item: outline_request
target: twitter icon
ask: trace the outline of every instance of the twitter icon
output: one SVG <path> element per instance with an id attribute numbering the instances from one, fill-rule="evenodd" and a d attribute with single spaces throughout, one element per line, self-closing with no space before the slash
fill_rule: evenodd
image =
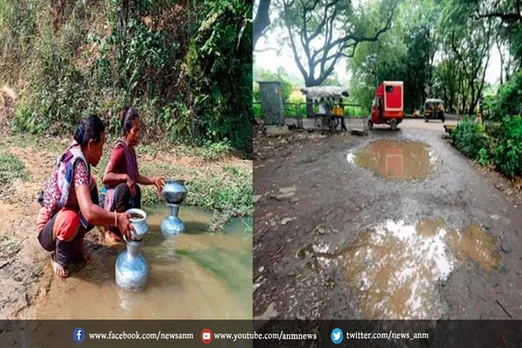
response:
<path id="1" fill-rule="evenodd" d="M 332 342 L 335 344 L 340 344 L 343 340 L 343 332 L 341 329 L 337 328 L 332 331 L 331 336 Z"/>

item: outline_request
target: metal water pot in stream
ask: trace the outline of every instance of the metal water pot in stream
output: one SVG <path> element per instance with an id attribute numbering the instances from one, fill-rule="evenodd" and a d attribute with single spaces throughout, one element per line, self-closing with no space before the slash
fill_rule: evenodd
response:
<path id="1" fill-rule="evenodd" d="M 169 216 L 164 219 L 161 224 L 161 229 L 163 236 L 170 237 L 178 235 L 185 231 L 185 227 L 179 216 L 179 212 L 180 204 L 185 200 L 187 193 L 184 181 L 182 180 L 167 180 L 162 190 L 162 194 L 166 201 L 169 212 Z"/>
<path id="2" fill-rule="evenodd" d="M 131 215 L 130 221 L 136 232 L 132 239 L 128 240 L 125 238 L 127 249 L 118 256 L 115 269 L 116 277 L 116 283 L 122 288 L 129 290 L 137 290 L 141 288 L 147 283 L 148 275 L 148 265 L 145 259 L 140 253 L 144 237 L 147 233 L 149 229 L 147 222 L 147 215 L 142 209 L 129 209 L 126 213 Z"/>

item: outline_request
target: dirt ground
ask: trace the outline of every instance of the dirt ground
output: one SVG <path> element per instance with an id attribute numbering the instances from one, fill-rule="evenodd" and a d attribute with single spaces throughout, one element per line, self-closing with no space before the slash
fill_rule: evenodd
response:
<path id="1" fill-rule="evenodd" d="M 25 142 L 23 137 L 12 137 L 2 133 L 0 141 L 0 152 L 9 152 L 16 156 L 23 162 L 29 173 L 29 180 L 25 181 L 17 179 L 9 185 L 0 185 L 0 256 L 0 319 L 32 319 L 31 308 L 43 300 L 54 281 L 66 281 L 53 276 L 49 255 L 39 244 L 35 230 L 36 216 L 39 206 L 35 199 L 51 171 L 55 160 L 65 148 L 70 139 L 36 138 Z M 159 152 L 153 155 L 145 154 L 140 155 L 139 162 L 150 168 L 160 168 L 165 165 L 177 166 L 180 173 L 196 172 L 200 175 L 222 175 L 222 166 L 239 166 L 251 172 L 251 162 L 233 157 L 224 158 L 219 161 L 207 162 L 197 158 L 182 156 L 173 149 L 171 153 Z M 87 237 L 87 248 L 92 252 L 94 257 L 102 257 L 107 253 L 120 252 L 124 247 L 104 248 L 99 232 L 95 228 Z M 100 174 L 93 173 L 100 187 Z M 191 179 L 188 177 L 180 177 L 180 179 Z M 109 151 L 106 144 L 105 152 Z"/>
<path id="2" fill-rule="evenodd" d="M 442 138 L 444 132 L 441 121 L 405 120 L 395 132 L 386 127 L 377 127 L 366 136 L 356 137 L 345 133 L 326 137 L 313 133 L 305 132 L 276 137 L 267 137 L 258 132 L 254 140 L 255 151 L 254 168 L 254 316 L 263 318 L 350 319 L 365 318 L 356 289 L 345 280 L 342 267 L 333 264 L 324 267 L 318 266 L 316 255 L 305 248 L 312 243 L 329 245 L 329 252 L 337 251 L 354 243 L 361 232 L 374 225 L 388 220 L 438 218 L 443 218 L 447 224 L 459 229 L 474 223 L 479 224 L 494 241 L 493 252 L 500 254 L 500 263 L 494 271 L 484 271 L 476 262 L 465 260 L 453 271 L 447 281 L 436 284 L 432 290 L 442 301 L 442 319 L 499 319 L 522 318 L 522 241 L 519 234 L 522 225 L 520 181 L 510 182 L 490 169 L 480 167 L 456 151 L 447 140 Z M 375 175 L 370 170 L 358 167 L 347 160 L 347 154 L 379 139 L 417 141 L 426 142 L 438 157 L 434 171 L 424 180 L 410 181 L 395 181 Z"/>

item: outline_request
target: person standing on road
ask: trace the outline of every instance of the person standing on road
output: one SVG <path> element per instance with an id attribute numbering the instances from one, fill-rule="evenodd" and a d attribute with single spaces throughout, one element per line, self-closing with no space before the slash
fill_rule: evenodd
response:
<path id="1" fill-rule="evenodd" d="M 341 115 L 340 115 L 342 131 L 347 131 L 347 128 L 345 124 L 344 117 L 344 110 L 343 97 L 339 98 L 339 106 L 341 110 Z"/>
<path id="2" fill-rule="evenodd" d="M 319 115 L 321 116 L 325 116 L 329 115 L 329 106 L 326 101 L 324 97 L 322 97 L 319 102 Z"/>

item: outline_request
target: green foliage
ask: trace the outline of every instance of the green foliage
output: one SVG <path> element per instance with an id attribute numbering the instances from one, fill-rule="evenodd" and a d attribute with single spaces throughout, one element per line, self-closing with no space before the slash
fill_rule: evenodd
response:
<path id="1" fill-rule="evenodd" d="M 493 113 L 497 116 L 494 118 L 498 119 L 502 115 L 519 115 L 521 111 L 522 97 L 522 68 L 506 83 L 500 87 L 497 96 L 496 101 L 492 103 Z"/>
<path id="2" fill-rule="evenodd" d="M 484 166 L 488 165 L 489 161 L 489 157 L 488 150 L 485 148 L 481 148 L 478 153 L 478 163 L 483 166 Z"/>
<path id="3" fill-rule="evenodd" d="M 505 118 L 503 122 L 498 143 L 494 151 L 494 155 L 493 162 L 498 170 L 509 177 L 513 177 L 516 175 L 522 175 L 522 117 L 518 116 Z"/>
<path id="4" fill-rule="evenodd" d="M 0 184 L 3 185 L 11 183 L 13 180 L 18 178 L 23 180 L 27 180 L 29 176 L 24 164 L 19 158 L 9 153 L 2 152 L 4 153 L 0 153 Z"/>
<path id="5" fill-rule="evenodd" d="M 260 89 L 259 84 L 255 83 L 253 85 L 253 101 L 256 102 L 260 102 Z"/>
<path id="6" fill-rule="evenodd" d="M 251 175 L 247 172 L 239 168 L 231 167 L 227 167 L 223 169 L 223 176 L 217 177 L 207 180 L 194 179 L 187 183 L 187 187 L 190 193 L 187 197 L 187 204 L 207 208 L 225 211 L 226 210 L 230 211 L 237 216 L 248 215 L 252 206 L 252 182 Z"/>
<path id="7" fill-rule="evenodd" d="M 124 104 L 134 105 L 140 110 L 144 127 L 144 141 L 167 138 L 177 143 L 202 146 L 209 142 L 219 143 L 228 140 L 231 146 L 247 154 L 251 151 L 251 86 L 252 82 L 251 59 L 251 24 L 249 20 L 251 5 L 239 0 L 188 2 L 185 6 L 174 0 L 156 1 L 137 1 L 137 7 L 128 9 L 128 1 L 118 0 L 97 2 L 73 1 L 50 2 L 41 0 L 7 1 L 0 3 L 0 40 L 4 45 L 0 62 L 0 78 L 10 81 L 27 81 L 12 124 L 13 131 L 69 135 L 81 116 L 87 113 L 97 113 L 106 120 L 110 133 L 119 134 L 118 109 Z M 20 68 L 20 78 L 14 69 Z"/>
<path id="8" fill-rule="evenodd" d="M 205 1 L 198 10 L 206 15 L 190 42 L 191 51 L 185 61 L 183 72 L 191 87 L 187 96 L 192 105 L 177 119 L 173 129 L 173 136 L 198 145 L 199 139 L 207 139 L 213 141 L 228 139 L 233 147 L 251 153 L 252 91 L 252 82 L 251 27 L 249 20 L 251 6 L 240 0 Z"/>
<path id="9" fill-rule="evenodd" d="M 376 84 L 386 80 L 391 81 L 403 81 L 405 90 L 404 97 L 404 109 L 410 110 L 418 107 L 424 100 L 423 92 L 425 83 L 429 83 L 433 73 L 432 55 L 437 47 L 437 41 L 433 34 L 438 12 L 437 7 L 430 1 L 413 1 L 407 0 L 401 2 L 396 11 L 391 29 L 379 37 L 378 42 L 364 42 L 358 46 L 353 59 L 348 60 L 349 69 L 354 73 L 354 77 L 351 81 L 350 93 L 353 100 L 362 105 L 365 113 L 369 112 L 375 93 Z M 375 26 L 380 15 L 378 4 L 368 5 L 367 13 L 370 19 L 365 25 L 368 31 Z"/>
<path id="10" fill-rule="evenodd" d="M 73 62 L 76 53 L 83 42 L 80 18 L 84 16 L 85 7 L 79 2 L 69 16 L 68 20 L 61 28 L 60 36 L 56 38 L 52 17 L 42 13 L 52 12 L 52 7 L 50 3 L 42 1 L 31 3 L 37 13 L 33 22 L 24 24 L 36 26 L 38 33 L 36 37 L 32 37 L 27 49 L 31 54 L 25 58 L 23 63 L 29 65 L 25 72 L 29 85 L 28 93 L 22 97 L 12 125 L 13 129 L 17 131 L 36 133 L 47 131 L 52 134 L 70 131 L 79 118 L 78 110 L 84 110 L 87 106 L 87 90 L 85 86 L 86 82 L 82 74 Z M 19 47 L 13 45 L 9 51 L 16 53 Z"/>
<path id="11" fill-rule="evenodd" d="M 210 160 L 216 160 L 221 158 L 232 150 L 232 148 L 229 141 L 225 141 L 213 143 L 211 142 L 206 142 L 202 147 L 182 146 L 181 149 L 184 154 L 188 156 L 198 157 L 203 159 Z"/>
<path id="12" fill-rule="evenodd" d="M 156 190 L 154 188 L 150 187 L 143 187 L 141 188 L 142 192 L 142 205 L 146 207 L 149 207 L 157 205 L 163 202 L 162 198 L 158 195 Z"/>
<path id="13" fill-rule="evenodd" d="M 181 166 L 176 166 L 168 164 L 161 164 L 163 165 L 145 166 L 139 170 L 145 175 L 162 175 L 166 178 L 171 177 L 183 177 L 187 178 L 186 185 L 189 193 L 185 204 L 208 209 L 213 211 L 215 215 L 212 229 L 216 231 L 221 230 L 223 227 L 231 218 L 241 216 L 251 216 L 253 209 L 253 204 L 252 199 L 253 191 L 252 174 L 241 167 L 233 166 L 223 166 L 220 172 L 208 172 L 185 168 Z M 153 206 L 161 202 L 161 198 L 157 196 L 153 187 L 142 187 L 142 195 L 143 205 Z"/>
<path id="14" fill-rule="evenodd" d="M 20 77 L 20 71 L 24 69 L 28 64 L 28 58 L 30 55 L 31 47 L 30 43 L 36 31 L 36 18 L 34 8 L 36 1 L 0 1 L 0 43 L 2 43 L 2 51 L 0 51 L 0 81 L 11 84 L 16 83 Z"/>
<path id="15" fill-rule="evenodd" d="M 253 105 L 253 113 L 256 118 L 262 118 L 263 114 L 262 109 L 262 107 L 260 103 L 256 103 L 254 104 Z"/>
<path id="16" fill-rule="evenodd" d="M 455 147 L 460 150 L 463 154 L 472 159 L 477 159 L 480 150 L 487 148 L 486 137 L 484 133 L 484 129 L 478 123 L 466 117 L 462 122 L 459 123 L 451 133 L 452 140 Z"/>
<path id="17" fill-rule="evenodd" d="M 282 34 L 275 38 L 276 44 L 280 46 L 286 45 L 291 46 L 295 54 L 305 85 L 309 87 L 323 85 L 339 84 L 332 74 L 336 65 L 340 63 L 341 53 L 353 54 L 353 50 L 360 42 L 373 41 L 373 37 L 381 30 L 385 31 L 390 28 L 386 25 L 391 17 L 398 1 L 378 1 L 378 4 L 356 4 L 349 1 L 294 1 L 287 3 L 276 1 L 275 5 L 282 18 L 276 22 L 280 29 Z"/>
<path id="18" fill-rule="evenodd" d="M 346 106 L 344 110 L 346 116 L 353 118 L 360 118 L 368 116 L 364 111 L 365 110 L 361 107 L 351 106 Z"/>
<path id="19" fill-rule="evenodd" d="M 211 229 L 215 231 L 222 230 L 223 226 L 233 217 L 251 215 L 253 206 L 252 199 L 253 192 L 252 187 L 252 176 L 241 168 L 231 167 L 224 167 L 222 176 L 208 179 L 201 179 L 197 178 L 186 183 L 190 193 L 187 197 L 187 204 L 211 209 L 215 211 L 215 217 Z"/>
<path id="20" fill-rule="evenodd" d="M 293 90 L 293 85 L 289 77 L 283 67 L 278 67 L 277 72 L 273 72 L 265 70 L 261 70 L 256 73 L 255 81 L 277 81 L 281 82 L 281 94 L 283 102 L 288 102 L 291 94 Z M 260 101 L 260 97 L 259 84 L 255 82 L 253 93 L 254 101 Z"/>

